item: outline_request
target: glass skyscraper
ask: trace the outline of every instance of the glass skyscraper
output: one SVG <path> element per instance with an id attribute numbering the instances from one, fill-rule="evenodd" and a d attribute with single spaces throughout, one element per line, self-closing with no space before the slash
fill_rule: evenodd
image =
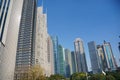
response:
<path id="1" fill-rule="evenodd" d="M 59 74 L 60 70 L 59 69 L 59 62 L 58 55 L 59 57 L 58 50 L 58 37 L 56 36 L 51 36 L 52 41 L 53 45 L 53 49 L 54 57 L 54 68 L 55 74 Z"/>
<path id="2" fill-rule="evenodd" d="M 59 70 L 61 71 L 58 73 L 64 76 L 65 76 L 65 56 L 64 49 L 60 44 L 58 47 L 58 51 L 59 57 L 58 55 L 59 63 Z"/>
<path id="3" fill-rule="evenodd" d="M 66 77 L 70 77 L 70 76 L 72 73 L 72 66 L 71 55 L 71 51 L 69 49 L 65 49 L 65 65 L 66 73 Z"/>
<path id="4" fill-rule="evenodd" d="M 103 46 L 104 54 L 106 59 L 107 65 L 108 70 L 115 70 L 116 69 L 116 65 L 114 64 L 116 63 L 114 57 L 111 46 L 109 42 L 104 41 Z"/>
<path id="5" fill-rule="evenodd" d="M 106 71 L 107 68 L 107 64 L 104 52 L 103 47 L 102 45 L 97 45 L 97 49 L 99 57 L 100 64 L 101 70 Z"/>
<path id="6" fill-rule="evenodd" d="M 72 72 L 75 73 L 76 71 L 76 57 L 74 51 L 72 51 L 71 54 L 72 66 Z"/>
<path id="7" fill-rule="evenodd" d="M 99 73 L 101 72 L 101 68 L 100 63 L 101 60 L 99 59 L 98 50 L 97 52 L 97 47 L 94 41 L 92 41 L 88 43 L 88 45 L 90 57 L 91 62 L 92 70 L 94 74 Z"/>
<path id="8" fill-rule="evenodd" d="M 36 4 L 36 0 L 23 0 L 23 5 L 21 18 L 19 32 L 18 43 L 17 48 L 16 61 L 15 76 L 15 80 L 19 80 L 22 75 L 23 77 L 23 73 L 29 69 L 31 69 L 29 68 L 35 64 L 35 36 L 36 20 L 36 10 L 37 6 Z M 27 73 L 26 76 L 27 78 Z M 24 75 L 25 77 L 25 74 Z"/>
<path id="9" fill-rule="evenodd" d="M 77 63 L 76 70 L 78 72 L 88 72 L 86 60 L 85 52 L 84 51 L 83 42 L 80 38 L 76 38 L 76 40 L 74 42 L 74 46 L 76 58 L 76 65 Z"/>

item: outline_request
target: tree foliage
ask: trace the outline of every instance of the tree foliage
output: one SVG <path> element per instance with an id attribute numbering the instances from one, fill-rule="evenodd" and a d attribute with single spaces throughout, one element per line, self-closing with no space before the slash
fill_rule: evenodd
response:
<path id="1" fill-rule="evenodd" d="M 57 74 L 53 75 L 51 75 L 50 78 L 49 76 L 47 80 L 66 80 L 64 76 Z"/>
<path id="2" fill-rule="evenodd" d="M 101 74 L 92 74 L 94 75 L 90 76 L 89 80 L 105 80 L 105 75 Z"/>
<path id="3" fill-rule="evenodd" d="M 32 66 L 27 72 L 23 73 L 28 75 L 27 76 L 23 75 L 21 78 L 21 80 L 46 80 L 46 78 L 43 72 L 45 70 L 43 68 L 38 65 L 34 65 L 36 66 Z"/>
<path id="4" fill-rule="evenodd" d="M 86 73 L 75 73 L 71 75 L 70 80 L 87 80 L 87 78 Z"/>
<path id="5" fill-rule="evenodd" d="M 32 67 L 31 68 L 28 72 L 29 80 L 45 80 L 45 76 L 43 72 L 45 70 L 43 68 L 37 65 L 36 65 Z"/>
<path id="6" fill-rule="evenodd" d="M 106 78 L 106 80 L 117 80 L 111 75 L 107 75 Z"/>

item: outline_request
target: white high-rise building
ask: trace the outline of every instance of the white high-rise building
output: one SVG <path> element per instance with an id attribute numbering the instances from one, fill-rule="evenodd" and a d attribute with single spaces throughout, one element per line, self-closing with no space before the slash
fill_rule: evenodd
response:
<path id="1" fill-rule="evenodd" d="M 47 25 L 47 14 L 45 13 L 43 13 L 43 7 L 38 7 L 37 10 L 37 18 L 36 22 L 37 20 L 36 25 L 36 41 L 35 45 L 36 43 L 35 48 L 35 55 L 36 57 L 35 58 L 37 62 L 35 63 L 38 64 L 42 67 L 44 68 L 44 74 L 46 74 L 46 76 L 50 76 L 51 73 L 49 65 L 50 66 L 49 62 L 48 64 L 48 50 L 47 52 L 48 48 L 47 46 L 49 46 L 47 44 L 48 40 Z"/>
<path id="2" fill-rule="evenodd" d="M 17 45 L 18 37 L 19 27 L 22 11 L 23 0 L 1 0 L 0 3 L 1 1 L 0 5 L 1 3 L 0 8 L 0 80 L 13 80 L 14 76 L 15 62 L 16 55 Z"/>

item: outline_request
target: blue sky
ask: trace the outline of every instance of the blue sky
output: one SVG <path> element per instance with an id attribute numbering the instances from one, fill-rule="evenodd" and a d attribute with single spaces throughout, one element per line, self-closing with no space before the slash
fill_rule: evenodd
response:
<path id="1" fill-rule="evenodd" d="M 117 62 L 120 66 L 120 62 L 118 62 L 118 58 L 120 58 L 120 54 L 118 50 L 118 43 L 120 40 L 118 37 L 120 34 L 120 0 L 44 0 L 44 8 L 47 8 L 48 20 L 48 31 L 50 35 L 57 35 L 59 39 L 59 43 L 65 48 L 69 48 L 70 50 L 74 50 L 74 46 L 73 43 L 75 39 L 75 38 L 79 37 L 80 38 L 84 41 L 84 45 L 87 61 L 89 69 L 90 71 L 90 62 L 88 48 L 87 43 L 90 41 L 95 41 L 97 45 L 98 44 L 102 44 L 103 42 L 103 40 L 105 40 L 111 43 L 113 50 L 113 52 L 117 60 Z M 39 0 L 39 2 L 38 4 L 40 5 L 41 0 Z"/>

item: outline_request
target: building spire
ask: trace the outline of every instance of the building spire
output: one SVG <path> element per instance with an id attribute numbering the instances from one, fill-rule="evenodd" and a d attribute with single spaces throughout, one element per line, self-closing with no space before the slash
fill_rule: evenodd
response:
<path id="1" fill-rule="evenodd" d="M 44 0 L 41 0 L 42 2 L 41 6 L 43 7 L 44 5 Z"/>

